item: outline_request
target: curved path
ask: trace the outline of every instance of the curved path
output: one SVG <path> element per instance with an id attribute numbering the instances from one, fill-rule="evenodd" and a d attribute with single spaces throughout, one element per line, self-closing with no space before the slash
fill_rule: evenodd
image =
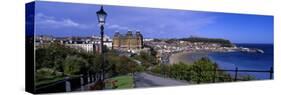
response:
<path id="1" fill-rule="evenodd" d="M 185 82 L 176 80 L 168 78 L 165 78 L 153 75 L 146 73 L 142 72 L 144 73 L 135 73 L 134 76 L 134 80 L 135 88 L 146 87 L 164 86 L 169 86 L 182 85 L 186 85 L 189 83 Z"/>

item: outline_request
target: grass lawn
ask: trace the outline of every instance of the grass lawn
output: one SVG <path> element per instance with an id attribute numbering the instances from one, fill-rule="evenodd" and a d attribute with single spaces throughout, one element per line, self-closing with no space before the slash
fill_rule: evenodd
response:
<path id="1" fill-rule="evenodd" d="M 109 79 L 109 80 L 106 84 L 106 88 L 118 89 L 129 88 L 133 88 L 133 77 L 130 75 L 120 75 L 122 76 L 117 76 Z M 117 88 L 114 88 L 111 81 L 115 81 L 114 80 L 118 81 L 115 83 L 116 87 Z"/>

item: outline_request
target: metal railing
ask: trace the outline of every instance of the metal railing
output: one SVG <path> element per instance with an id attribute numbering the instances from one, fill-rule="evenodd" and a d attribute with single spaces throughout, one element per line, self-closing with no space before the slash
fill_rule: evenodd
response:
<path id="1" fill-rule="evenodd" d="M 273 79 L 273 67 L 272 67 L 268 70 L 238 70 L 238 67 L 236 67 L 235 70 L 227 70 L 219 69 L 215 71 L 221 71 L 232 72 L 236 73 L 234 75 L 234 81 L 237 81 L 238 77 L 238 72 L 252 72 L 265 73 L 269 73 L 269 79 Z"/>
<path id="2" fill-rule="evenodd" d="M 38 93 L 47 93 L 62 92 L 79 91 L 79 90 L 81 91 L 85 90 L 84 87 L 85 85 L 90 84 L 96 84 L 99 79 L 99 78 L 98 74 L 90 74 L 86 75 L 82 75 L 75 77 L 64 77 L 64 79 L 49 83 L 45 84 L 37 85 L 35 89 L 35 92 Z"/>
<path id="3" fill-rule="evenodd" d="M 244 79 L 240 77 L 239 78 L 238 73 L 244 72 L 245 73 L 250 72 L 250 73 L 254 72 L 259 73 L 267 73 L 268 75 L 268 79 L 273 79 L 273 75 L 274 71 L 273 72 L 273 67 L 272 67 L 268 70 L 240 70 L 236 66 L 234 70 L 230 70 L 214 68 L 213 70 L 206 70 L 202 69 L 198 72 L 197 72 L 196 76 L 199 77 L 204 77 L 200 74 L 203 72 L 211 72 L 208 74 L 212 74 L 212 79 L 209 81 L 214 83 L 216 82 L 220 82 L 215 80 L 218 80 L 218 78 L 226 78 L 228 77 L 219 76 L 218 72 L 226 73 L 230 75 L 230 81 L 239 81 Z M 186 75 L 181 75 L 177 77 L 177 78 L 172 75 L 168 72 L 167 71 L 163 71 L 160 73 L 149 72 L 152 74 L 166 78 L 164 77 L 166 77 L 182 80 L 183 80 L 185 79 L 181 79 L 183 78 L 181 77 Z M 200 84 L 202 80 L 198 79 L 196 81 L 197 84 Z M 186 80 L 186 81 L 190 81 L 191 80 L 191 75 L 190 77 L 189 75 L 190 79 L 189 77 L 190 80 Z M 234 73 L 231 76 L 230 72 Z M 250 74 L 246 74 L 249 75 L 251 78 L 251 75 Z"/>

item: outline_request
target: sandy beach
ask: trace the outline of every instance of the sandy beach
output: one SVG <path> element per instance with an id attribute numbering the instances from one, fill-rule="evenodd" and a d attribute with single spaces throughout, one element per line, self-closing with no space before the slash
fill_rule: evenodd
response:
<path id="1" fill-rule="evenodd" d="M 190 52 L 185 51 L 185 52 L 176 53 L 171 55 L 169 58 L 170 62 L 168 63 L 172 64 L 179 63 L 179 62 L 183 62 L 187 64 L 191 64 L 195 62 L 197 60 L 203 57 L 207 57 L 208 55 L 208 53 L 206 52 L 194 52 L 188 51 Z"/>

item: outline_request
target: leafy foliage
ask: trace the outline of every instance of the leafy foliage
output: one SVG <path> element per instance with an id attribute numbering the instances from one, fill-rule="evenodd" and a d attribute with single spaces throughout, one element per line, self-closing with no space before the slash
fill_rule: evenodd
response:
<path id="1" fill-rule="evenodd" d="M 79 51 L 74 49 L 60 44 L 54 43 L 53 44 L 45 45 L 44 47 L 38 48 L 36 50 L 36 82 L 47 80 L 55 79 L 55 78 L 74 75 L 78 75 L 84 73 L 81 71 L 86 70 L 88 71 L 91 68 L 87 68 L 89 67 L 90 59 L 92 58 L 88 58 L 86 57 L 91 55 L 93 58 L 92 54 L 87 53 Z M 61 74 L 56 74 L 59 73 Z"/>
<path id="2" fill-rule="evenodd" d="M 191 76 L 192 74 L 191 79 L 192 81 L 196 81 L 198 83 L 205 82 L 209 83 L 207 82 L 212 82 L 214 74 L 215 73 L 211 71 L 213 70 L 217 67 L 207 58 L 202 58 L 202 59 L 195 62 L 194 63 L 191 67 L 191 74 L 192 72 Z"/>
<path id="3" fill-rule="evenodd" d="M 129 58 L 125 56 L 111 55 L 109 55 L 107 56 L 109 60 L 109 64 L 111 68 L 111 71 L 113 75 L 122 75 L 135 72 L 139 70 L 138 68 L 139 64 L 137 64 L 137 63 L 133 61 Z"/>
<path id="4" fill-rule="evenodd" d="M 158 64 L 155 56 L 153 56 L 154 52 L 149 53 L 147 52 L 140 52 L 140 54 L 138 55 L 133 56 L 134 59 L 141 61 L 143 66 L 146 68 L 147 68 L 151 66 L 156 65 Z"/>
<path id="5" fill-rule="evenodd" d="M 51 69 L 46 68 L 42 68 L 36 71 L 37 74 L 36 75 L 36 80 L 39 81 L 51 79 L 55 78 L 56 76 L 60 76 L 63 74 L 61 72 L 57 72 Z"/>
<path id="6" fill-rule="evenodd" d="M 69 75 L 73 75 L 82 73 L 79 71 L 83 68 L 89 67 L 88 66 L 88 64 L 86 60 L 81 57 L 75 56 L 67 56 L 65 59 L 64 63 L 63 61 L 63 67 L 64 73 L 68 74 Z"/>
<path id="7" fill-rule="evenodd" d="M 169 65 L 163 64 L 156 66 L 151 70 L 151 72 L 159 74 L 173 78 L 181 80 L 191 81 L 193 83 L 209 83 L 214 81 L 219 82 L 228 81 L 232 81 L 232 79 L 230 75 L 225 73 L 225 72 L 220 71 L 216 71 L 217 65 L 207 58 L 201 58 L 201 59 L 195 62 L 193 63 L 195 64 L 186 64 L 182 62 L 180 62 L 176 64 Z M 216 78 L 213 77 L 216 76 Z M 215 71 L 217 72 L 214 72 Z"/>

